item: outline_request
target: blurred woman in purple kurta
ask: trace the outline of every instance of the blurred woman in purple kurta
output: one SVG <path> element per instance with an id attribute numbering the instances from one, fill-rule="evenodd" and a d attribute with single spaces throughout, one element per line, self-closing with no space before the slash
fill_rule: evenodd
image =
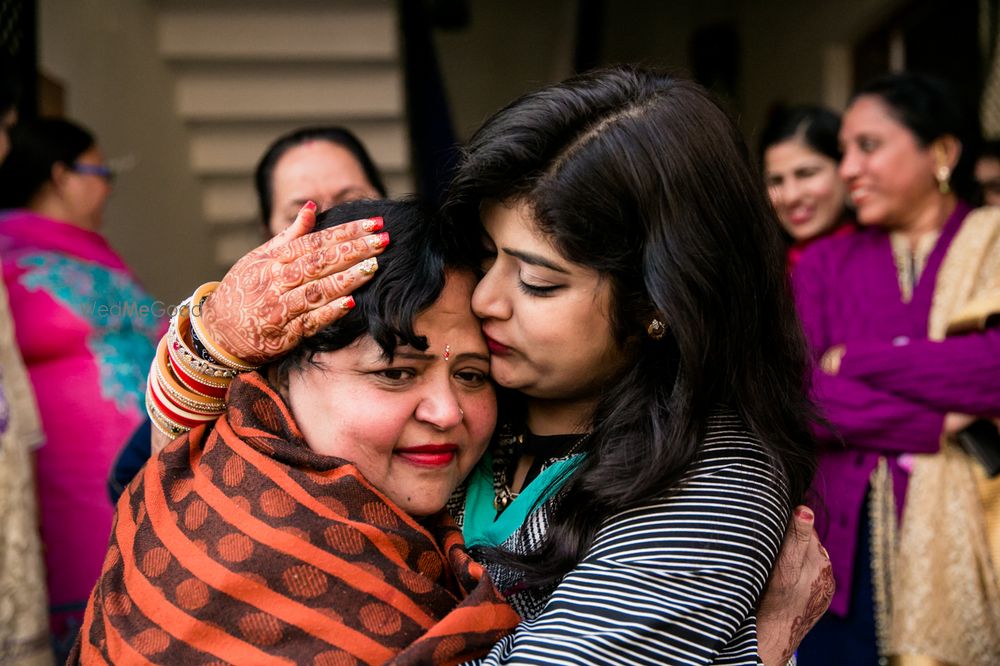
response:
<path id="1" fill-rule="evenodd" d="M 975 136 L 959 104 L 942 83 L 918 75 L 902 74 L 875 80 L 854 97 L 844 116 L 840 139 L 845 153 L 840 169 L 863 229 L 851 236 L 820 241 L 807 250 L 793 275 L 801 318 L 817 364 L 813 388 L 832 430 L 821 434 L 827 445 L 821 454 L 816 488 L 823 502 L 817 520 L 834 567 L 838 588 L 829 612 L 805 640 L 800 653 L 800 664 L 876 664 L 880 655 L 933 657 L 918 663 L 1000 664 L 1000 593 L 981 496 L 992 488 L 978 464 L 952 444 L 952 436 L 978 417 L 1000 417 L 1000 330 L 977 330 L 985 315 L 962 327 L 955 323 L 969 306 L 1000 312 L 1000 219 L 988 210 L 973 212 L 964 200 L 971 185 L 971 142 Z"/>

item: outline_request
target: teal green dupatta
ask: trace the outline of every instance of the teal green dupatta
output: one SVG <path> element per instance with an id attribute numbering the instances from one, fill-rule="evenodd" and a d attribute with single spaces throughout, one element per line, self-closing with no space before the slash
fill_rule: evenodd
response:
<path id="1" fill-rule="evenodd" d="M 524 524 L 531 512 L 553 496 L 563 485 L 584 458 L 584 454 L 577 454 L 555 462 L 544 469 L 507 507 L 498 517 L 494 506 L 495 492 L 493 481 L 493 455 L 488 450 L 468 478 L 463 525 L 463 534 L 467 547 L 497 547 L 508 540 L 512 534 Z"/>

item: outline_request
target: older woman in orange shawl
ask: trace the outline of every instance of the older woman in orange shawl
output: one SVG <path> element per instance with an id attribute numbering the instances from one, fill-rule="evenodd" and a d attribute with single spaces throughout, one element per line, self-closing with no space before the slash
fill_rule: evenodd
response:
<path id="1" fill-rule="evenodd" d="M 112 542 L 73 657 L 83 663 L 199 663 L 216 659 L 234 663 L 459 663 L 485 654 L 519 619 L 464 550 L 460 532 L 443 510 L 448 498 L 483 452 L 495 422 L 496 409 L 486 346 L 469 305 L 474 278 L 468 271 L 450 267 L 419 210 L 412 204 L 364 202 L 331 210 L 320 227 L 366 216 L 374 227 L 386 216 L 396 243 L 382 255 L 378 277 L 357 292 L 357 307 L 274 365 L 237 377 L 229 387 L 227 413 L 212 426 L 200 425 L 155 456 L 120 499 Z M 159 385 L 148 393 L 155 424 L 162 425 L 166 407 Z M 186 312 L 175 323 L 184 329 Z"/>

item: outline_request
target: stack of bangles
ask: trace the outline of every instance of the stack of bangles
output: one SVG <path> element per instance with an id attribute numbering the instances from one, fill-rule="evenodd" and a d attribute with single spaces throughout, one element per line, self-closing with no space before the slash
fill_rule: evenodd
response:
<path id="1" fill-rule="evenodd" d="M 167 335 L 160 341 L 148 376 L 146 392 L 146 408 L 153 424 L 160 432 L 172 439 L 180 436 L 199 424 L 215 421 L 225 410 L 225 394 L 233 378 L 239 373 L 257 369 L 220 350 L 206 336 L 200 325 L 201 306 L 219 283 L 213 282 L 200 286 L 192 296 L 180 305 L 172 317 Z"/>

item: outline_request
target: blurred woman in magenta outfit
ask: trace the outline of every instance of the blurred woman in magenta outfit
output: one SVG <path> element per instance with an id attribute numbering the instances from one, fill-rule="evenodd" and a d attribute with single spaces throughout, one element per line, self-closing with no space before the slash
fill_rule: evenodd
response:
<path id="1" fill-rule="evenodd" d="M 11 152 L 0 167 L 0 208 L 7 209 L 0 216 L 0 255 L 17 337 L 37 399 L 45 440 L 36 455 L 40 509 L 52 625 L 58 649 L 71 644 L 89 593 L 100 572 L 110 532 L 113 511 L 104 485 L 114 455 L 144 416 L 142 389 L 156 341 L 163 330 L 155 315 L 159 310 L 122 260 L 99 232 L 105 202 L 111 190 L 111 174 L 91 134 L 64 119 L 19 124 L 11 133 Z"/>
<path id="2" fill-rule="evenodd" d="M 971 458 L 958 453 L 949 438 L 976 417 L 1000 417 L 1000 330 L 978 330 L 975 323 L 954 337 L 953 314 L 967 303 L 984 302 L 1000 283 L 999 221 L 987 211 L 972 212 L 965 199 L 971 191 L 972 125 L 944 84 L 918 75 L 902 74 L 878 79 L 861 90 L 845 112 L 839 138 L 844 151 L 840 169 L 857 212 L 860 230 L 849 236 L 818 241 L 805 252 L 793 275 L 800 314 L 816 363 L 814 393 L 834 431 L 822 433 L 816 488 L 822 500 L 817 522 L 833 564 L 838 588 L 829 612 L 802 644 L 800 664 L 873 664 L 888 654 L 924 654 L 960 664 L 998 663 L 999 617 L 990 606 L 997 598 L 996 580 L 987 557 L 981 506 L 975 496 L 983 475 Z M 924 471 L 944 462 L 961 466 L 964 481 L 936 491 Z M 935 546 L 946 550 L 938 570 L 915 574 L 932 560 Z M 962 509 L 947 503 L 961 493 L 973 497 Z M 957 558 L 975 541 L 983 545 L 964 562 Z M 936 590 L 920 602 L 919 587 L 933 584 Z M 939 506 L 938 530 L 930 527 Z"/>
<path id="3" fill-rule="evenodd" d="M 773 114 L 761 135 L 760 147 L 763 169 L 770 198 L 784 230 L 792 242 L 788 255 L 789 268 L 794 268 L 805 250 L 813 241 L 830 235 L 837 236 L 847 235 L 855 229 L 847 207 L 847 188 L 837 172 L 841 156 L 838 138 L 840 119 L 834 112 L 818 107 L 802 106 L 783 109 Z"/>

